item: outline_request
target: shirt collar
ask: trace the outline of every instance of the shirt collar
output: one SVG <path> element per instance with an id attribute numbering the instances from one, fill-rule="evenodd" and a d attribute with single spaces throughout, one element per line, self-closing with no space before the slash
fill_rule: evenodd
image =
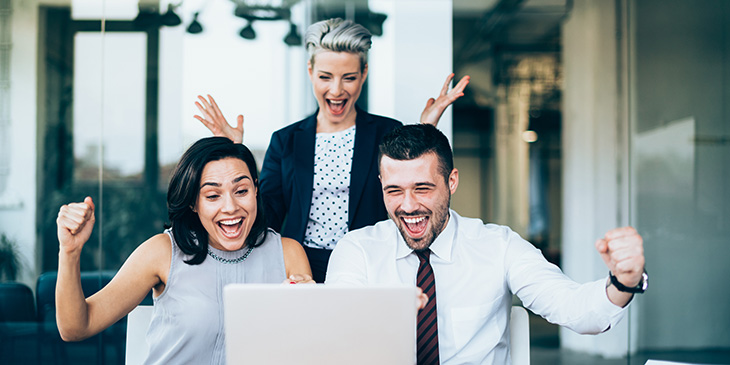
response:
<path id="1" fill-rule="evenodd" d="M 457 215 L 449 208 L 449 219 L 445 228 L 437 237 L 430 247 L 431 251 L 442 260 L 449 262 L 451 261 L 453 243 L 455 238 L 458 223 L 457 220 Z M 400 259 L 405 257 L 412 253 L 413 251 L 405 242 L 399 230 L 398 232 L 398 239 L 396 255 L 396 259 Z"/>

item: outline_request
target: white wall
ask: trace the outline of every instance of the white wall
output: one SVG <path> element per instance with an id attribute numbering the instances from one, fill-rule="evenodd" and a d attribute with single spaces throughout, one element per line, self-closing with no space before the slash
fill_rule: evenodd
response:
<path id="1" fill-rule="evenodd" d="M 369 57 L 369 112 L 394 118 L 406 124 L 417 123 L 429 97 L 437 97 L 448 74 L 452 72 L 452 0 L 369 0 L 369 6 L 372 11 L 386 13 L 388 17 L 384 24 L 384 37 L 374 37 L 372 50 Z M 451 106 L 443 115 L 438 127 L 451 141 L 452 129 Z"/>

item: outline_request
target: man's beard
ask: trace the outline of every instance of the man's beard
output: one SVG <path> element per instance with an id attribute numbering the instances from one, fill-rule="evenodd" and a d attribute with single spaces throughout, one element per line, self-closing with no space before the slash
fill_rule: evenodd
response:
<path id="1" fill-rule="evenodd" d="M 391 216 L 391 219 L 396 222 L 397 227 L 407 246 L 416 251 L 422 251 L 428 249 L 445 227 L 449 216 L 449 210 L 451 193 L 449 191 L 449 196 L 445 203 L 436 207 L 434 211 L 426 209 L 408 213 L 398 210 L 395 211 L 395 217 Z M 416 239 L 409 237 L 404 226 L 405 223 L 401 220 L 401 217 L 420 216 L 424 216 L 429 215 L 429 220 L 430 228 L 424 236 Z"/>

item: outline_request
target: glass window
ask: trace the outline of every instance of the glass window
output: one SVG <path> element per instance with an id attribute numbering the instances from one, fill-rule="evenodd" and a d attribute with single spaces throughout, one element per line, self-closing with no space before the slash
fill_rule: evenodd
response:
<path id="1" fill-rule="evenodd" d="M 118 181 L 141 181 L 144 168 L 146 59 L 146 34 L 139 32 L 109 33 L 103 34 L 95 32 L 80 32 L 75 34 L 74 59 L 73 106 L 74 180 L 81 181 L 98 180 L 99 156 L 103 155 L 104 174 L 102 178 Z M 102 145 L 98 144 L 101 135 Z"/>

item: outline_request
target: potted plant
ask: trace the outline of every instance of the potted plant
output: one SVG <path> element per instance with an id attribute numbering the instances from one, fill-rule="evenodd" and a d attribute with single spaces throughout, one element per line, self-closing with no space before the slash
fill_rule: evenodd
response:
<path id="1" fill-rule="evenodd" d="M 12 281 L 16 280 L 21 269 L 21 259 L 18 250 L 14 241 L 13 241 L 4 234 L 0 235 L 0 282 Z"/>

